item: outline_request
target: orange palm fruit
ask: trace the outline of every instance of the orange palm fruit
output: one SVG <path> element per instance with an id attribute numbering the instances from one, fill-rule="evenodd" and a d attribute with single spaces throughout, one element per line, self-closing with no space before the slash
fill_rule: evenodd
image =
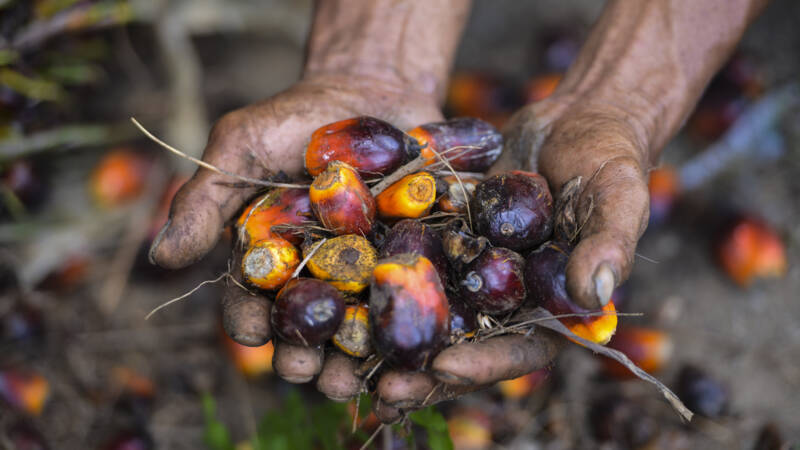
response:
<path id="1" fill-rule="evenodd" d="M 357 117 L 328 124 L 314 131 L 305 152 L 305 167 L 310 176 L 317 176 L 325 170 L 329 163 L 339 160 L 346 163 L 358 170 L 362 177 L 385 175 L 394 171 L 407 161 L 416 157 L 419 151 L 418 146 L 401 131 L 387 122 L 371 117 Z"/>
<path id="2" fill-rule="evenodd" d="M 766 224 L 758 220 L 750 218 L 742 218 L 735 221 L 728 231 L 724 233 L 718 244 L 717 251 L 718 260 L 722 268 L 733 281 L 744 288 L 757 279 L 784 277 L 787 270 L 787 262 L 784 244 L 777 232 Z"/>
<path id="3" fill-rule="evenodd" d="M 377 252 L 367 239 L 359 235 L 350 234 L 329 239 L 318 248 L 308 261 L 306 266 L 314 277 L 327 282 L 345 293 L 356 294 L 362 291 L 369 285 L 369 281 L 377 261 Z M 315 246 L 306 246 L 306 252 Z"/>
<path id="4" fill-rule="evenodd" d="M 385 220 L 395 220 L 407 218 L 418 218 L 427 215 L 433 206 L 436 195 L 435 178 L 425 171 L 413 174 L 407 175 L 387 188 L 376 197 L 378 215 Z"/>
<path id="5" fill-rule="evenodd" d="M 444 122 L 429 123 L 416 127 L 408 132 L 422 147 L 421 156 L 427 159 L 429 164 L 436 162 L 441 157 L 447 160 L 455 170 L 465 171 L 484 172 L 499 158 L 503 145 L 502 136 L 496 128 L 488 122 L 472 117 L 450 119 Z"/>
<path id="6" fill-rule="evenodd" d="M 30 371 L 20 371 L 12 369 L 0 371 L 0 397 L 13 407 L 33 416 L 40 415 L 48 398 L 50 390 L 50 385 L 46 378 L 42 375 L 38 373 Z"/>
<path id="7" fill-rule="evenodd" d="M 474 178 L 460 177 L 461 183 L 456 177 L 451 175 L 443 178 L 442 180 L 446 185 L 445 193 L 439 197 L 437 204 L 441 211 L 455 213 L 465 213 L 469 199 L 473 195 L 476 186 L 481 182 Z"/>
<path id="8" fill-rule="evenodd" d="M 270 341 L 263 345 L 255 347 L 246 346 L 238 343 L 229 337 L 226 333 L 222 332 L 221 337 L 228 354 L 238 371 L 249 378 L 255 378 L 272 372 L 272 362 L 274 350 L 273 343 Z"/>
<path id="9" fill-rule="evenodd" d="M 344 318 L 339 328 L 332 338 L 333 344 L 345 353 L 351 356 L 359 358 L 364 358 L 372 354 L 372 346 L 369 333 L 368 308 L 364 305 L 348 305 L 345 310 Z"/>
<path id="10" fill-rule="evenodd" d="M 511 115 L 515 111 L 522 105 L 521 96 L 508 82 L 492 75 L 477 73 L 462 72 L 453 74 L 448 87 L 446 109 L 450 112 L 450 116 L 458 117 L 463 116 L 478 117 L 489 122 L 496 127 L 501 127 Z"/>
<path id="11" fill-rule="evenodd" d="M 258 242 L 247 250 L 242 260 L 242 272 L 246 280 L 251 284 L 264 290 L 275 290 L 280 288 L 290 277 L 300 262 L 300 254 L 296 247 L 281 237 L 274 235 Z"/>
<path id="12" fill-rule="evenodd" d="M 247 207 L 237 221 L 237 226 L 240 230 L 244 245 L 248 245 L 269 237 L 273 234 L 272 227 L 279 225 L 300 225 L 312 219 L 312 214 L 308 191 L 303 189 L 281 188 L 274 188 L 256 199 Z M 288 230 L 277 233 L 281 237 L 296 245 L 302 243 L 303 233 L 299 231 Z"/>
<path id="13" fill-rule="evenodd" d="M 338 235 L 351 234 L 367 234 L 371 229 L 375 218 L 376 208 L 376 203 L 368 188 L 354 168 L 345 163 L 338 161 L 334 161 L 328 165 L 326 169 L 315 178 L 309 190 L 309 195 L 311 206 L 315 214 L 324 226 Z"/>
<path id="14" fill-rule="evenodd" d="M 142 398 L 152 398 L 155 393 L 155 385 L 153 380 L 129 367 L 125 366 L 115 366 L 112 370 L 112 379 L 116 389 L 122 392 L 126 392 Z"/>
<path id="15" fill-rule="evenodd" d="M 527 102 L 531 103 L 543 100 L 550 96 L 555 90 L 563 77 L 563 75 L 559 73 L 552 73 L 550 74 L 540 75 L 533 78 L 528 81 L 525 87 L 525 94 Z"/>
<path id="16" fill-rule="evenodd" d="M 150 163 L 146 157 L 141 154 L 129 149 L 122 148 L 107 153 L 94 168 L 90 176 L 89 185 L 89 191 L 94 201 L 101 207 L 109 208 L 122 205 L 135 199 L 143 192 Z"/>
<path id="17" fill-rule="evenodd" d="M 547 242 L 529 255 L 526 261 L 524 277 L 530 301 L 536 302 L 542 307 L 554 315 L 575 314 L 583 314 L 597 312 L 601 314 L 558 318 L 562 323 L 574 333 L 580 337 L 601 344 L 606 344 L 611 338 L 616 330 L 617 320 L 616 310 L 612 299 L 598 311 L 591 311 L 580 307 L 573 302 L 567 293 L 565 272 L 570 250 L 567 244 L 556 242 Z"/>
<path id="18" fill-rule="evenodd" d="M 449 304 L 435 267 L 427 258 L 413 254 L 401 254 L 380 261 L 374 268 L 370 294 L 369 319 L 371 326 L 371 333 L 376 350 L 394 367 L 410 370 L 424 369 L 428 364 L 449 341 Z"/>
<path id="19" fill-rule="evenodd" d="M 499 382 L 497 385 L 504 398 L 509 399 L 521 399 L 526 397 L 541 387 L 546 382 L 550 375 L 551 371 L 551 367 L 547 367 L 516 378 Z"/>
<path id="20" fill-rule="evenodd" d="M 673 350 L 673 342 L 668 334 L 659 330 L 640 327 L 626 326 L 618 329 L 607 346 L 620 351 L 639 367 L 645 371 L 651 374 L 661 369 L 670 358 Z M 604 369 L 607 373 L 616 377 L 625 379 L 635 377 L 627 368 L 611 358 L 601 358 Z"/>
<path id="21" fill-rule="evenodd" d="M 667 166 L 663 166 L 651 171 L 649 175 L 649 181 L 648 186 L 650 197 L 650 222 L 657 224 L 662 222 L 667 218 L 678 195 L 680 190 L 680 184 L 678 172 L 673 167 Z"/>
<path id="22" fill-rule="evenodd" d="M 491 448 L 493 444 L 491 425 L 491 419 L 487 413 L 481 409 L 474 407 L 469 408 L 461 408 L 451 415 L 447 420 L 448 430 L 453 444 L 453 448 L 460 450 L 479 450 Z"/>

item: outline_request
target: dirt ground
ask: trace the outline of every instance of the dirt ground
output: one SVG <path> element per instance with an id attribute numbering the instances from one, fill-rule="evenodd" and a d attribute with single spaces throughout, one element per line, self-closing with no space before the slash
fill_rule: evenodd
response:
<path id="1" fill-rule="evenodd" d="M 625 448 L 624 444 L 598 441 L 588 418 L 591 406 L 602 396 L 614 394 L 640 405 L 666 437 L 647 448 L 751 449 L 765 424 L 775 423 L 788 447 L 800 445 L 800 326 L 800 224 L 800 113 L 794 111 L 781 120 L 782 155 L 769 159 L 757 152 L 733 161 L 722 173 L 681 196 L 667 221 L 649 228 L 638 247 L 639 258 L 630 280 L 624 285 L 622 311 L 644 314 L 620 319 L 622 323 L 652 326 L 668 331 L 674 343 L 674 355 L 657 377 L 674 388 L 679 370 L 687 363 L 701 367 L 730 390 L 730 405 L 724 417 L 682 424 L 654 389 L 640 381 L 615 381 L 600 375 L 598 358 L 582 348 L 572 347 L 559 356 L 547 385 L 525 400 L 505 400 L 495 391 L 472 395 L 441 408 L 447 417 L 471 408 L 483 409 L 493 423 L 504 423 L 491 445 L 502 449 Z M 252 434 L 261 415 L 277 406 L 293 387 L 270 374 L 251 381 L 242 377 L 225 354 L 219 319 L 220 286 L 210 285 L 144 321 L 149 310 L 226 271 L 228 240 L 195 266 L 171 274 L 148 265 L 144 253 L 146 238 L 133 231 L 136 218 L 154 204 L 134 205 L 112 213 L 94 211 L 84 191 L 90 169 L 106 148 L 88 147 L 45 156 L 51 196 L 34 221 L 15 224 L 5 218 L 0 226 L 1 258 L 17 275 L 6 276 L 0 307 L 3 320 L 21 303 L 41 312 L 41 332 L 21 341 L 1 341 L 0 369 L 22 366 L 41 372 L 50 383 L 50 396 L 40 416 L 28 417 L 0 402 L 0 428 L 22 421 L 42 433 L 52 449 L 102 448 L 123 430 L 147 435 L 153 449 L 202 449 L 205 426 L 200 394 L 208 392 L 216 399 L 220 418 L 239 442 Z M 278 18 L 258 29 L 255 25 L 211 26 L 199 19 L 192 40 L 200 73 L 196 93 L 169 87 L 174 77 L 150 23 L 133 23 L 126 33 L 104 32 L 114 51 L 105 81 L 86 92 L 87 117 L 123 121 L 132 114 L 187 150 L 196 147 L 182 130 L 204 129 L 224 112 L 280 91 L 295 81 L 302 63 L 302 44 L 310 2 L 269 1 Z M 585 0 L 558 1 L 477 0 L 456 61 L 456 72 L 491 73 L 518 85 L 539 71 L 535 56 L 541 30 L 568 28 L 584 34 L 603 3 Z M 788 273 L 781 279 L 764 281 L 745 289 L 738 287 L 716 266 L 712 250 L 720 220 L 732 211 L 762 217 L 781 234 L 789 259 Z M 756 57 L 769 89 L 800 79 L 799 2 L 775 0 L 747 34 L 740 49 Z M 39 283 L 50 262 L 89 252 L 88 275 L 77 285 L 45 288 Z M 682 135 L 669 145 L 663 160 L 678 167 L 707 146 Z M 143 397 L 126 392 L 115 373 L 124 366 L 153 382 L 153 393 Z M 165 172 L 193 170 L 142 141 L 129 141 L 152 153 Z M 206 109 L 199 121 L 176 113 L 176 103 L 190 106 L 195 95 Z M 310 384 L 299 389 L 310 402 L 323 401 Z M 193 123 L 182 128 L 164 126 L 177 116 Z M 151 183 L 162 187 L 166 176 L 155 174 Z M 20 288 L 12 288 L 14 276 L 20 277 Z M 133 264 L 113 264 L 121 258 Z"/>

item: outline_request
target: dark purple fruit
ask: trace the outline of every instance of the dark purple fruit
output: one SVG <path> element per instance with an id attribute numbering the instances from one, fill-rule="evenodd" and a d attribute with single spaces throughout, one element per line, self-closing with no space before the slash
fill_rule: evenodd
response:
<path id="1" fill-rule="evenodd" d="M 547 310 L 554 315 L 579 314 L 586 314 L 599 311 L 593 311 L 582 308 L 572 301 L 566 289 L 566 267 L 571 249 L 566 243 L 548 242 L 529 254 L 525 261 L 524 278 L 527 290 L 528 301 Z M 566 317 L 558 318 L 562 323 L 578 336 L 605 345 L 611 338 L 616 330 L 617 322 L 616 308 L 613 301 L 609 301 L 602 309 L 603 314 Z"/>
<path id="2" fill-rule="evenodd" d="M 477 313 L 470 305 L 460 299 L 451 299 L 449 303 L 450 305 L 450 330 L 452 338 L 456 341 L 462 337 L 472 337 L 478 328 Z"/>
<path id="3" fill-rule="evenodd" d="M 407 370 L 419 370 L 425 368 L 449 341 L 450 335 L 450 325 L 449 302 L 433 265 L 426 257 L 405 253 L 379 261 L 374 270 L 370 294 L 369 321 L 371 334 L 377 351 L 394 367 Z"/>
<path id="4" fill-rule="evenodd" d="M 589 421 L 596 439 L 602 442 L 612 442 L 617 444 L 622 448 L 642 448 L 656 436 L 660 430 L 659 423 L 645 410 L 643 406 L 627 398 L 614 394 L 609 394 L 593 402 L 589 411 Z"/>
<path id="5" fill-rule="evenodd" d="M 686 366 L 679 372 L 678 379 L 677 394 L 690 410 L 702 416 L 710 418 L 717 418 L 723 415 L 727 411 L 729 394 L 727 389 L 722 383 L 700 369 L 693 366 Z"/>
<path id="6" fill-rule="evenodd" d="M 343 319 L 345 310 L 345 300 L 339 290 L 324 281 L 308 278 L 296 278 L 287 282 L 277 295 L 272 308 L 271 318 L 272 326 L 276 333 L 285 341 L 293 344 L 311 346 L 321 344 L 335 334 Z"/>
<path id="7" fill-rule="evenodd" d="M 506 248 L 495 247 L 486 250 L 468 267 L 468 271 L 459 282 L 463 298 L 478 311 L 493 315 L 508 313 L 518 308 L 526 298 L 526 289 L 523 276 L 525 261 L 519 254 Z"/>
<path id="8" fill-rule="evenodd" d="M 447 286 L 448 278 L 448 262 L 443 249 L 441 237 L 439 233 L 428 226 L 416 220 L 406 219 L 396 223 L 386 235 L 379 254 L 380 259 L 406 253 L 416 254 L 428 258 L 435 267 L 443 286 Z"/>
<path id="9" fill-rule="evenodd" d="M 432 163 L 438 161 L 437 154 L 447 160 L 454 169 L 461 171 L 484 172 L 498 159 L 502 151 L 503 145 L 502 134 L 490 123 L 474 117 L 463 117 L 441 122 L 425 124 L 413 129 L 408 132 L 422 146 L 421 155 Z"/>
<path id="10" fill-rule="evenodd" d="M 477 234 L 487 237 L 492 244 L 499 247 L 505 247 L 518 252 L 522 252 L 533 248 L 550 238 L 553 226 L 553 202 L 545 178 L 533 173 L 513 172 L 492 177 L 478 184 L 469 204 L 474 230 Z"/>

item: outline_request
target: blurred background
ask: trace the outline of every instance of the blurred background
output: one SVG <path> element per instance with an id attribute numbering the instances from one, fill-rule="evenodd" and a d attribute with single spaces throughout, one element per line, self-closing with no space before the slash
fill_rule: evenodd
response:
<path id="1" fill-rule="evenodd" d="M 171 273 L 147 264 L 146 249 L 166 219 L 170 198 L 195 167 L 150 144 L 129 122 L 131 115 L 174 146 L 199 157 L 211 124 L 219 115 L 287 88 L 299 76 L 312 2 L 271 0 L 0 0 L 0 448 L 19 449 L 250 449 L 359 448 L 377 427 L 363 400 L 358 407 L 325 401 L 312 387 L 285 384 L 271 373 L 271 344 L 251 350 L 233 343 L 221 333 L 218 285 L 209 285 L 144 321 L 147 312 L 227 270 L 230 237 L 196 266 Z M 683 131 L 669 145 L 651 179 L 651 224 L 641 243 L 633 276 L 614 295 L 619 310 L 643 314 L 625 318 L 611 343 L 672 387 L 699 417 L 684 425 L 650 386 L 578 346 L 563 352 L 553 367 L 414 415 L 409 425 L 382 432 L 375 448 L 448 448 L 450 438 L 457 449 L 666 448 L 772 449 L 800 447 L 800 267 L 795 263 L 800 255 L 800 108 L 797 91 L 800 72 L 800 2 L 775 0 L 748 32 L 736 53 L 710 85 Z M 446 106 L 448 116 L 479 116 L 499 126 L 521 105 L 547 97 L 571 62 L 604 2 L 585 0 L 476 0 L 458 55 Z M 349 434 L 355 414 L 358 432 Z"/>

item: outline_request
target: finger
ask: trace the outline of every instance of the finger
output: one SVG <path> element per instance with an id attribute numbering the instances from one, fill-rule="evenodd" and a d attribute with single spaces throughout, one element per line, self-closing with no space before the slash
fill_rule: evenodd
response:
<path id="1" fill-rule="evenodd" d="M 225 223 L 255 191 L 255 187 L 247 187 L 231 186 L 238 181 L 228 176 L 216 173 L 206 168 L 199 168 L 195 174 L 177 193 L 171 206 L 169 220 L 154 240 L 149 253 L 151 262 L 165 268 L 174 269 L 184 267 L 197 261 L 216 245 Z M 243 143 L 243 126 L 235 121 L 245 120 L 239 114 L 227 116 L 219 121 L 212 131 L 203 158 L 206 162 L 229 172 L 255 178 L 263 177 L 266 173 L 265 169 L 246 153 L 247 146 Z"/>
<path id="2" fill-rule="evenodd" d="M 271 307 L 271 303 L 266 297 L 248 290 L 244 287 L 241 266 L 242 250 L 237 245 L 232 252 L 231 268 L 233 280 L 227 284 L 223 293 L 222 306 L 223 327 L 227 334 L 235 341 L 243 345 L 252 346 L 261 346 L 268 342 L 271 336 L 271 330 L 269 318 Z"/>
<path id="3" fill-rule="evenodd" d="M 285 380 L 291 383 L 304 383 L 309 381 L 320 372 L 323 362 L 323 351 L 321 347 L 309 347 L 290 344 L 276 339 L 275 342 L 275 352 L 273 358 L 273 368 L 278 375 Z"/>
<path id="4" fill-rule="evenodd" d="M 381 401 L 395 408 L 406 410 L 413 410 L 447 400 L 451 400 L 464 394 L 484 388 L 486 386 L 470 384 L 453 386 L 445 384 L 426 373 L 414 372 L 389 371 L 380 378 L 377 388 L 377 394 Z"/>
<path id="5" fill-rule="evenodd" d="M 358 395 L 361 391 L 362 382 L 355 374 L 358 365 L 358 361 L 338 351 L 331 351 L 326 358 L 323 367 L 317 382 L 317 389 L 331 400 L 339 402 L 346 401 Z"/>
<path id="6" fill-rule="evenodd" d="M 582 224 L 579 243 L 572 253 L 566 268 L 566 280 L 568 292 L 576 304 L 585 308 L 596 309 L 608 303 L 614 288 L 628 277 L 633 265 L 637 243 L 647 226 L 649 214 L 649 194 L 642 170 L 632 158 L 617 158 L 604 164 L 583 190 L 579 202 L 577 223 Z"/>
<path id="7" fill-rule="evenodd" d="M 244 290 L 238 285 L 232 284 L 226 287 L 223 296 L 223 327 L 228 335 L 235 341 L 245 346 L 260 346 L 266 344 L 271 336 L 269 317 L 271 302 L 264 297 Z"/>
<path id="8" fill-rule="evenodd" d="M 535 333 L 528 337 L 521 335 L 510 335 L 491 338 L 478 343 L 463 343 L 452 346 L 442 351 L 433 361 L 432 372 L 437 379 L 451 385 L 485 385 L 518 377 L 547 366 L 556 355 L 564 342 L 563 338 L 547 330 L 536 329 Z"/>

